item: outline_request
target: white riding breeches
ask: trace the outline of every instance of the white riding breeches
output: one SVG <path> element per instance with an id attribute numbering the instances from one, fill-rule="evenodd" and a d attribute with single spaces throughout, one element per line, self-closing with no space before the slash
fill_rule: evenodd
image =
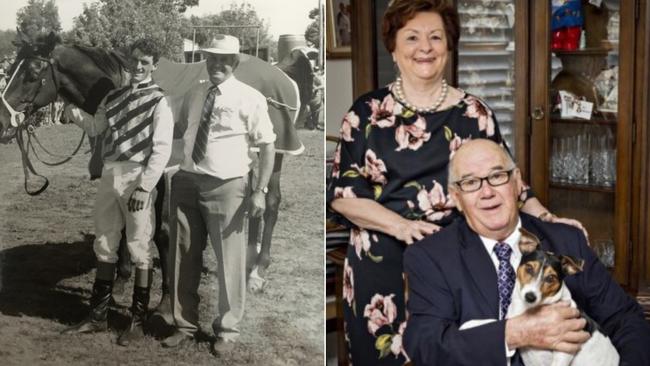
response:
<path id="1" fill-rule="evenodd" d="M 155 225 L 154 203 L 157 195 L 155 188 L 150 194 L 148 200 L 144 205 L 143 209 L 135 212 L 128 212 L 127 204 L 132 193 L 137 187 L 138 179 L 144 167 L 139 164 L 128 162 L 113 163 L 109 162 L 104 167 L 101 180 L 99 185 L 93 214 L 96 234 L 94 245 L 94 251 L 98 260 L 102 262 L 116 263 L 118 259 L 118 250 L 121 237 L 121 230 L 126 227 L 126 234 L 127 246 L 131 256 L 131 260 L 138 269 L 150 269 L 151 265 L 153 237 Z"/>

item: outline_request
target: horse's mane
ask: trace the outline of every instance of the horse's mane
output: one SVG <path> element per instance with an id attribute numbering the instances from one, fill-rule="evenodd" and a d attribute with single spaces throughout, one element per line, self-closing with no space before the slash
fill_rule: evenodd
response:
<path id="1" fill-rule="evenodd" d="M 111 50 L 110 51 L 95 47 L 91 47 L 82 45 L 73 45 L 73 47 L 91 59 L 98 67 L 101 70 L 107 74 L 112 76 L 116 75 L 120 75 L 122 70 L 126 68 L 126 64 L 127 62 L 124 55 L 119 52 Z"/>

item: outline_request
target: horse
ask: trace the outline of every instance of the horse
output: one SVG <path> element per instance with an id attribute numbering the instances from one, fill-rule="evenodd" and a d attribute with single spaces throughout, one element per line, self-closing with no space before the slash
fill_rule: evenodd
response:
<path id="1" fill-rule="evenodd" d="M 20 30 L 17 35 L 21 45 L 14 62 L 9 69 L 7 83 L 2 93 L 0 107 L 0 142 L 6 143 L 14 138 L 19 139 L 20 131 L 28 128 L 26 120 L 38 110 L 54 102 L 59 95 L 68 102 L 76 105 L 91 114 L 95 113 L 100 102 L 109 91 L 127 83 L 129 75 L 126 71 L 126 59 L 119 53 L 83 46 L 63 47 L 59 36 L 54 33 L 40 37 L 33 43 Z M 130 275 L 130 267 L 128 259 L 128 251 L 124 248 L 120 253 L 118 276 L 122 279 Z M 43 191 L 48 185 L 44 186 L 35 192 L 26 191 L 34 195 Z M 31 169 L 31 163 L 23 161 L 25 165 L 29 164 Z"/>
<path id="2" fill-rule="evenodd" d="M 109 91 L 128 84 L 130 78 L 124 54 L 118 51 L 109 51 L 94 47 L 62 44 L 60 38 L 54 33 L 40 37 L 32 42 L 19 33 L 21 45 L 14 63 L 9 71 L 9 81 L 2 95 L 0 106 L 0 141 L 5 142 L 17 136 L 22 129 L 26 129 L 26 119 L 37 110 L 54 101 L 58 96 L 91 114 L 95 113 L 100 102 Z M 300 104 L 297 88 L 285 74 L 286 80 L 276 79 L 272 82 L 259 82 L 268 79 L 259 73 L 283 74 L 280 70 L 252 56 L 240 55 L 244 60 L 234 73 L 240 79 L 255 79 L 248 82 L 259 90 L 267 97 L 271 119 L 279 138 L 276 142 L 275 164 L 267 196 L 267 209 L 264 216 L 264 235 L 270 239 L 277 217 L 280 200 L 280 179 L 283 154 L 300 154 L 304 149 L 297 136 L 294 126 Z M 156 221 L 154 240 L 159 252 L 163 286 L 163 296 L 158 308 L 163 314 L 169 314 L 167 254 L 169 243 L 169 231 L 163 220 L 168 210 L 166 196 L 174 169 L 172 167 L 163 177 L 157 186 L 159 193 L 155 203 Z M 182 75 L 181 66 L 161 58 L 158 72 L 154 76 L 155 81 L 168 88 L 168 97 L 175 112 L 183 107 L 183 93 L 193 86 L 197 79 L 187 78 L 191 83 L 180 83 L 171 76 Z M 117 278 L 126 278 L 130 273 L 128 251 L 124 248 L 121 252 Z M 177 122 L 174 134 L 176 144 L 182 137 L 182 129 Z M 185 69 L 200 75 L 199 68 L 205 70 L 204 64 Z M 93 156 L 90 163 L 91 177 L 97 176 L 92 171 L 99 157 Z M 173 153 L 170 163 L 178 162 L 178 147 Z M 251 222 L 251 231 L 259 230 L 260 223 Z M 278 91 L 276 83 L 285 85 L 282 96 Z"/>

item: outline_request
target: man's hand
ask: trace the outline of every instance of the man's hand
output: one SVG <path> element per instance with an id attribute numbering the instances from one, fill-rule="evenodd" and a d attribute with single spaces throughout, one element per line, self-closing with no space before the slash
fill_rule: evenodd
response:
<path id="1" fill-rule="evenodd" d="M 145 207 L 145 203 L 148 202 L 149 192 L 143 190 L 143 189 L 139 187 L 134 190 L 129 199 L 127 203 L 127 207 L 129 212 L 135 212 L 141 210 Z"/>
<path id="2" fill-rule="evenodd" d="M 583 330 L 587 321 L 580 317 L 579 311 L 566 302 L 562 302 L 555 304 L 542 306 L 511 319 L 506 322 L 506 341 L 510 349 L 528 347 L 559 351 L 574 354 L 580 350 L 581 345 L 589 339 L 590 335 Z"/>
<path id="3" fill-rule="evenodd" d="M 395 227 L 393 235 L 396 239 L 405 242 L 408 246 L 424 238 L 425 236 L 430 235 L 440 230 L 440 227 L 432 223 L 420 220 L 414 220 L 402 219 Z"/>
<path id="4" fill-rule="evenodd" d="M 250 197 L 249 216 L 256 218 L 261 218 L 265 210 L 265 194 L 260 191 L 254 191 Z"/>
<path id="5" fill-rule="evenodd" d="M 82 127 L 80 121 L 81 121 L 81 117 L 80 108 L 76 107 L 73 103 L 69 103 L 65 105 L 62 115 L 62 119 L 64 119 L 67 123 L 71 122 L 75 124 L 80 127 Z"/>

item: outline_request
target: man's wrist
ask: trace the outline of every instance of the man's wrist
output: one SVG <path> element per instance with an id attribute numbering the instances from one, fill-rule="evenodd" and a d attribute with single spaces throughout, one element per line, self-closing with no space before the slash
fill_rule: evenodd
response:
<path id="1" fill-rule="evenodd" d="M 525 322 L 521 315 L 510 319 L 507 319 L 505 323 L 505 336 L 504 336 L 507 349 L 512 350 L 525 346 L 525 326 Z"/>

